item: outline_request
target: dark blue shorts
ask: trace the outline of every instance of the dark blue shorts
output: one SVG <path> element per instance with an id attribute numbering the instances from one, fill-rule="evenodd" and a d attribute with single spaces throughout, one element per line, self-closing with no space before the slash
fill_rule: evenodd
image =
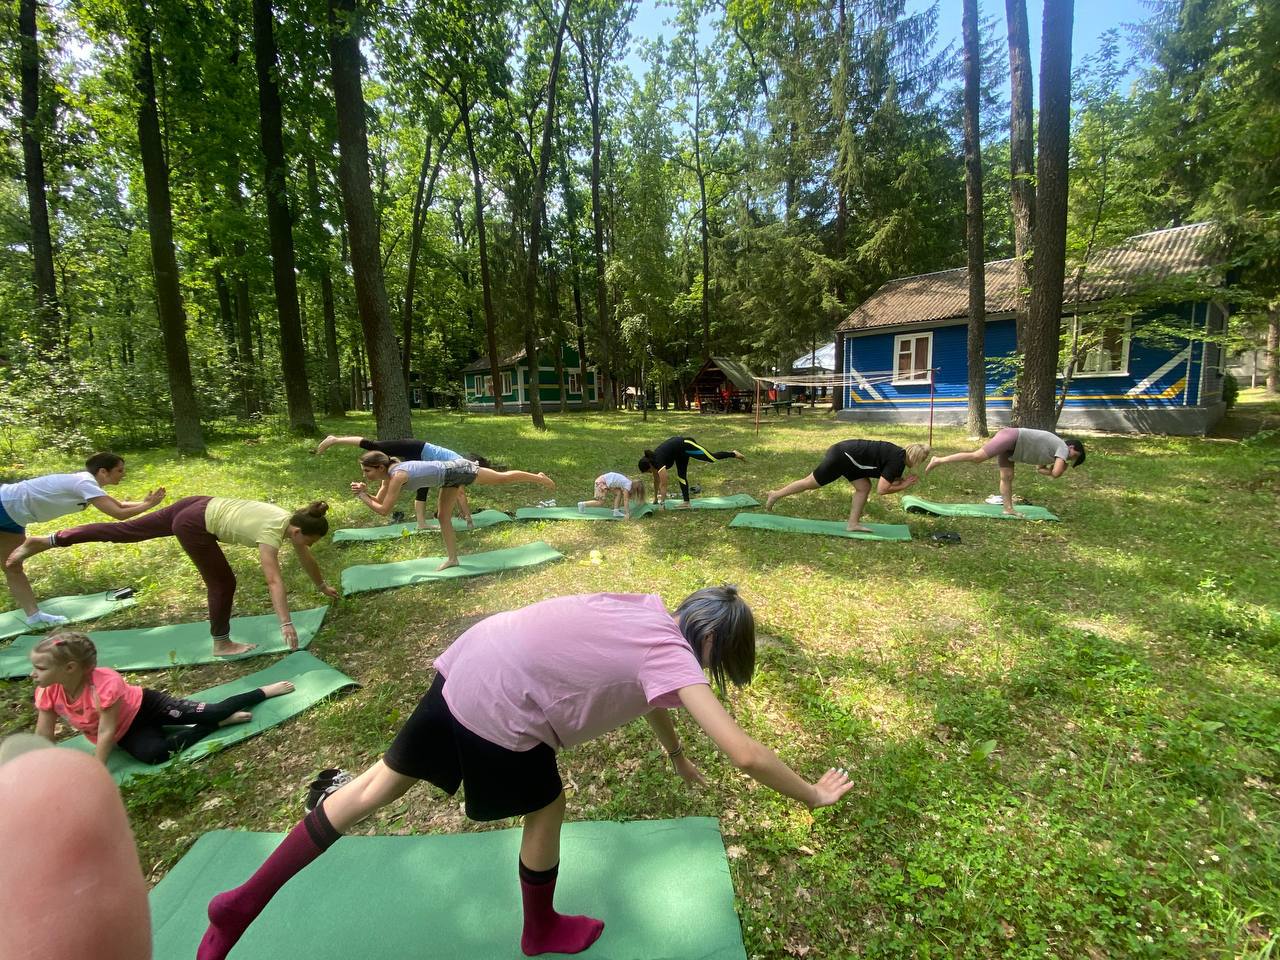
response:
<path id="1" fill-rule="evenodd" d="M 24 536 L 26 532 L 25 527 L 14 521 L 5 509 L 2 501 L 0 501 L 0 532 L 10 533 Z"/>

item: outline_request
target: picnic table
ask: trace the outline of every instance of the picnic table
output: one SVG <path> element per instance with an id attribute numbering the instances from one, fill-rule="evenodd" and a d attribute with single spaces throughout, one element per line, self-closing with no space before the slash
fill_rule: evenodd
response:
<path id="1" fill-rule="evenodd" d="M 781 416 L 784 410 L 789 417 L 793 412 L 798 415 L 802 415 L 803 409 L 803 402 L 790 400 L 774 400 L 772 401 L 766 401 L 763 405 L 766 409 L 771 407 L 775 414 Z"/>

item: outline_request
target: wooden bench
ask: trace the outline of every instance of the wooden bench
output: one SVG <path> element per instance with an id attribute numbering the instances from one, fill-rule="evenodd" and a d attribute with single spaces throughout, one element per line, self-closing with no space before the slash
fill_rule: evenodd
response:
<path id="1" fill-rule="evenodd" d="M 784 410 L 789 417 L 793 412 L 798 415 L 802 415 L 803 409 L 803 404 L 797 401 L 784 400 L 780 401 L 768 401 L 765 405 L 773 410 L 774 413 L 780 416 Z"/>

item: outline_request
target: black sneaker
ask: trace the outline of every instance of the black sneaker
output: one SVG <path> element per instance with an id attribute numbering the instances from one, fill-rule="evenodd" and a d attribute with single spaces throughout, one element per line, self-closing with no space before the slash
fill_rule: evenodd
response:
<path id="1" fill-rule="evenodd" d="M 390 519 L 392 523 L 400 523 L 405 522 L 406 516 L 404 512 L 397 510 L 392 514 Z"/>
<path id="2" fill-rule="evenodd" d="M 309 813 L 322 804 L 328 795 L 355 779 L 354 775 L 338 768 L 330 768 L 321 771 L 309 786 L 305 809 Z"/>

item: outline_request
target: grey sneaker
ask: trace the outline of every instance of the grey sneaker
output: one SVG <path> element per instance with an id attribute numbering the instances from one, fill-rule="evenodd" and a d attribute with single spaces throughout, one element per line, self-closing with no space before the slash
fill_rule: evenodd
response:
<path id="1" fill-rule="evenodd" d="M 329 768 L 321 771 L 309 786 L 305 807 L 308 813 L 321 806 L 328 795 L 355 779 L 354 775 L 346 771 L 335 768 Z"/>

